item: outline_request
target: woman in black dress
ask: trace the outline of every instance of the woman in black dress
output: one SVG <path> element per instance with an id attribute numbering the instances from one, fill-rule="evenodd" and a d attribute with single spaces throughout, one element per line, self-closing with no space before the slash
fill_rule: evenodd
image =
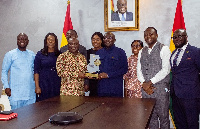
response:
<path id="1" fill-rule="evenodd" d="M 37 93 L 36 100 L 37 102 L 40 101 L 56 96 L 60 95 L 60 92 L 61 78 L 57 76 L 56 63 L 57 57 L 59 56 L 60 52 L 58 49 L 58 41 L 57 36 L 53 33 L 49 33 L 45 36 L 44 43 L 44 48 L 37 52 L 34 62 L 34 76 L 36 88 L 35 89 L 36 95 Z"/>
<path id="2" fill-rule="evenodd" d="M 92 48 L 88 50 L 87 51 L 87 62 L 89 65 L 90 61 L 90 54 L 94 54 L 99 50 L 102 48 L 103 48 L 103 34 L 99 32 L 95 32 L 92 36 L 91 39 L 93 48 Z M 90 92 L 89 96 L 97 96 L 98 94 L 97 95 L 97 90 L 98 80 L 96 79 L 89 79 L 89 88 Z"/>

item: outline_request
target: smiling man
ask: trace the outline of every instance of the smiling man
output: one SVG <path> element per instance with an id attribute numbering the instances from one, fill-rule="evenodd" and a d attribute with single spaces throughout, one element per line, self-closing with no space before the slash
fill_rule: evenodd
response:
<path id="1" fill-rule="evenodd" d="M 104 39 L 103 39 L 105 47 L 96 52 L 96 54 L 100 56 L 101 65 L 99 67 L 100 71 L 99 78 L 98 92 L 98 96 L 117 97 L 123 97 L 123 75 L 127 72 L 128 68 L 127 58 L 124 50 L 115 46 L 114 44 L 116 40 L 114 34 L 110 32 L 109 32 L 104 35 Z"/>
<path id="2" fill-rule="evenodd" d="M 187 35 L 186 30 L 182 29 L 176 29 L 174 33 L 172 38 L 176 48 L 173 52 L 171 57 L 170 64 L 171 62 L 172 80 L 170 92 L 170 93 L 172 97 L 172 106 L 174 115 L 175 125 L 177 129 L 198 129 L 199 127 L 199 116 L 198 109 L 198 105 L 200 101 L 200 84 L 199 80 L 200 62 L 200 49 L 190 45 L 187 40 Z"/>
<path id="3" fill-rule="evenodd" d="M 127 12 L 127 0 L 118 0 L 117 3 L 117 9 L 119 9 L 115 12 L 111 14 L 111 21 L 133 21 L 133 13 L 131 12 Z"/>
<path id="4" fill-rule="evenodd" d="M 158 119 L 159 117 L 160 123 L 160 128 L 163 129 L 169 129 L 170 126 L 169 121 L 169 81 L 170 65 L 169 60 L 171 53 L 168 46 L 166 46 L 157 41 L 158 36 L 157 31 L 154 27 L 148 27 L 144 32 L 144 38 L 148 46 L 146 46 L 141 50 L 140 51 L 138 56 L 137 73 L 138 80 L 142 83 L 142 98 L 155 98 L 156 100 L 156 104 L 150 121 L 149 128 L 152 129 L 157 129 L 159 128 L 159 124 Z"/>
<path id="5" fill-rule="evenodd" d="M 10 105 L 12 110 L 18 108 L 22 107 L 26 105 L 34 103 L 36 98 L 35 91 L 35 85 L 33 73 L 35 54 L 31 51 L 26 49 L 27 46 L 29 42 L 28 37 L 25 33 L 20 33 L 17 37 L 17 46 L 19 47 L 6 53 L 3 61 L 2 70 L 2 75 L 1 79 L 5 89 L 6 94 L 9 96 Z M 8 80 L 8 73 L 10 70 L 10 76 Z"/>
<path id="6" fill-rule="evenodd" d="M 59 56 L 57 59 L 56 66 L 57 72 L 59 77 L 60 75 L 61 79 L 61 84 L 60 95 L 79 96 L 84 96 L 85 92 L 84 82 L 85 74 L 87 67 L 87 62 L 85 56 L 81 54 L 78 50 L 79 50 L 79 42 L 77 38 L 69 38 L 68 43 L 68 50 L 60 55 Z"/>

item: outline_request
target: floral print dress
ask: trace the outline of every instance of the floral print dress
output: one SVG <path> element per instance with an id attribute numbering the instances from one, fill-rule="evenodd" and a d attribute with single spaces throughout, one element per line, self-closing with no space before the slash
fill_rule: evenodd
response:
<path id="1" fill-rule="evenodd" d="M 136 56 L 132 55 L 128 58 L 128 70 L 126 74 L 125 74 L 123 78 L 125 79 L 127 78 L 128 80 L 125 86 L 125 89 L 127 93 L 127 97 L 132 98 L 142 98 L 141 88 L 141 84 L 140 82 L 137 78 L 137 62 L 138 58 Z"/>

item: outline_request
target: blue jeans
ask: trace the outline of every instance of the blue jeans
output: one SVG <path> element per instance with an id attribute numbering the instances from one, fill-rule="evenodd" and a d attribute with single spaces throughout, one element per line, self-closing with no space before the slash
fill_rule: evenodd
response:
<path id="1" fill-rule="evenodd" d="M 24 100 L 20 100 L 16 101 L 10 100 L 11 109 L 13 110 L 27 105 L 35 103 L 36 99 L 34 98 L 35 99 Z"/>

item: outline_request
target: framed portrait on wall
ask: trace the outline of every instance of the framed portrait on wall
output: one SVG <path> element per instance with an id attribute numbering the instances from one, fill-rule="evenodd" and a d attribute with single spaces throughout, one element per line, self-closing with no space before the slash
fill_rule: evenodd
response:
<path id="1" fill-rule="evenodd" d="M 104 29 L 106 32 L 109 31 L 130 31 L 139 30 L 139 0 L 104 0 Z"/>

